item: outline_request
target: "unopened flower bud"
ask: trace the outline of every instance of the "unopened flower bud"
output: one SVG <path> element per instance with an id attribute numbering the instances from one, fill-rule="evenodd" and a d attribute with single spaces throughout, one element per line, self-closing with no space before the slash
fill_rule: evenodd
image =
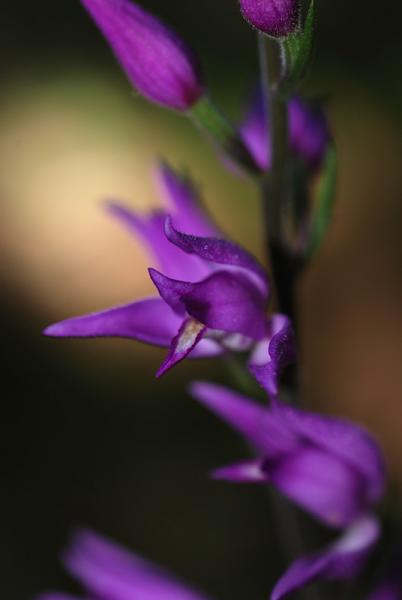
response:
<path id="1" fill-rule="evenodd" d="M 129 0 L 82 0 L 82 3 L 88 11 L 112 48 L 116 57 L 133 85 L 141 94 L 151 101 L 169 108 L 181 111 L 188 111 L 203 95 L 203 84 L 197 59 L 185 42 L 159 20 Z"/>
<path id="2" fill-rule="evenodd" d="M 240 0 L 240 5 L 243 16 L 250 24 L 259 30 L 273 37 L 285 37 L 294 32 L 297 27 L 299 18 L 299 0 Z"/>

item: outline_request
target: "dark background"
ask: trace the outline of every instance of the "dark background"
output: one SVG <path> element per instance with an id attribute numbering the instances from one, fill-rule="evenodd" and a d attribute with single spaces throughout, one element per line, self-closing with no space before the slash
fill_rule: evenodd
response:
<path id="1" fill-rule="evenodd" d="M 158 201 L 148 178 L 154 156 L 163 153 L 177 165 L 187 162 L 204 185 L 209 207 L 223 227 L 258 253 L 261 236 L 257 197 L 251 185 L 224 172 L 207 146 L 193 133 L 188 122 L 136 99 L 108 49 L 77 0 L 5 3 L 0 24 L 0 168 L 1 330 L 3 335 L 2 388 L 4 439 L 0 555 L 1 561 L 0 596 L 9 600 L 27 600 L 45 588 L 75 589 L 56 559 L 72 527 L 83 523 L 166 565 L 222 600 L 266 598 L 281 562 L 266 494 L 254 488 L 237 489 L 208 481 L 207 470 L 246 455 L 241 443 L 230 431 L 199 408 L 184 392 L 187 382 L 193 378 L 226 379 L 221 363 L 186 363 L 158 383 L 153 375 L 164 354 L 132 342 L 104 341 L 58 341 L 41 338 L 40 330 L 51 321 L 138 297 L 150 291 L 145 272 L 147 261 L 139 248 L 102 215 L 97 200 L 112 193 L 124 197 L 140 209 Z M 401 3 L 394 1 L 340 2 L 318 1 L 319 22 L 315 64 L 305 88 L 307 93 L 326 97 L 340 156 L 339 200 L 330 237 L 303 281 L 300 292 L 304 397 L 307 405 L 354 418 L 370 427 L 383 444 L 394 484 L 402 483 L 402 393 L 401 232 L 402 218 L 400 148 L 402 85 L 401 60 Z M 235 0 L 205 0 L 198 2 L 143 0 L 143 5 L 157 12 L 184 34 L 201 55 L 212 92 L 233 117 L 240 114 L 242 100 L 257 76 L 254 34 L 240 18 Z"/>

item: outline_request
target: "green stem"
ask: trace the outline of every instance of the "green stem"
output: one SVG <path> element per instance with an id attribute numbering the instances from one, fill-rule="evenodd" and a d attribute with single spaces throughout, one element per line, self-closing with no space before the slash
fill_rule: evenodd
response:
<path id="1" fill-rule="evenodd" d="M 258 39 L 261 73 L 268 131 L 269 131 L 267 152 L 271 158 L 270 167 L 267 171 L 263 180 L 263 203 L 266 221 L 267 241 L 267 251 L 272 268 L 280 310 L 285 313 L 295 322 L 295 308 L 294 304 L 295 282 L 301 269 L 301 262 L 286 245 L 284 233 L 284 214 L 292 199 L 291 176 L 290 170 L 288 140 L 288 113 L 287 102 L 280 92 L 280 81 L 282 69 L 280 49 L 278 42 L 259 34 Z"/>
<path id="2" fill-rule="evenodd" d="M 264 179 L 264 201 L 267 219 L 267 226 L 270 240 L 280 241 L 282 237 L 282 211 L 289 198 L 289 190 L 287 172 L 288 134 L 288 118 L 287 105 L 280 96 L 278 92 L 279 76 L 278 48 L 276 42 L 260 34 L 258 40 L 263 92 L 267 125 L 267 130 L 269 131 L 267 152 L 271 159 L 270 167 L 266 172 Z"/>
<path id="3" fill-rule="evenodd" d="M 284 213 L 292 198 L 290 163 L 288 149 L 288 108 L 287 101 L 280 93 L 281 66 L 280 47 L 276 41 L 259 34 L 258 41 L 261 74 L 266 115 L 269 146 L 267 148 L 268 156 L 271 156 L 270 166 L 265 175 L 263 182 L 263 201 L 266 220 L 267 243 L 280 310 L 286 313 L 294 320 L 294 306 L 295 286 L 301 265 L 286 245 L 284 233 Z M 291 560 L 304 553 L 303 534 L 300 521 L 294 507 L 289 504 L 285 505 L 282 500 L 274 495 L 272 505 L 280 530 L 282 547 Z M 302 593 L 304 599 L 317 600 L 320 594 L 313 589 Z M 290 389 L 297 394 L 297 373 L 295 371 L 289 381 Z"/>
<path id="4" fill-rule="evenodd" d="M 289 199 L 290 194 L 288 172 L 288 117 L 287 104 L 279 94 L 280 64 L 277 42 L 259 34 L 259 50 L 263 83 L 263 92 L 266 105 L 266 112 L 267 126 L 269 133 L 267 150 L 271 158 L 270 168 L 266 171 L 264 198 L 266 204 L 270 239 L 280 242 L 282 238 L 282 218 L 283 210 Z"/>

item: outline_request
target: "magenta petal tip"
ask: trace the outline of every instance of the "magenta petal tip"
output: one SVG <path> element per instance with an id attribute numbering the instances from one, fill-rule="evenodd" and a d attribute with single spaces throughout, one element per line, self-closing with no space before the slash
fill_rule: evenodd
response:
<path id="1" fill-rule="evenodd" d="M 358 520 L 345 530 L 339 539 L 329 546 L 322 550 L 313 554 L 305 556 L 295 561 L 276 584 L 269 600 L 282 600 L 295 592 L 316 581 L 348 580 L 358 575 L 378 541 L 380 534 L 379 523 L 375 517 L 368 515 Z"/>

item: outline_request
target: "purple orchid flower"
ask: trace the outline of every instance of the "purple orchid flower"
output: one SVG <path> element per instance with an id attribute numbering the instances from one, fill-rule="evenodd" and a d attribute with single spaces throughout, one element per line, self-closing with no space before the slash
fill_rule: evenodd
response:
<path id="1" fill-rule="evenodd" d="M 200 98 L 205 91 L 198 62 L 193 53 L 180 37 L 156 18 L 129 0 L 81 0 L 84 6 L 90 14 L 112 48 L 116 57 L 133 85 L 141 94 L 153 102 L 178 111 L 188 111 Z"/>
<path id="2" fill-rule="evenodd" d="M 330 139 L 328 123 L 324 113 L 319 106 L 311 104 L 297 96 L 293 96 L 288 104 L 289 120 L 289 141 L 291 150 L 294 156 L 305 163 L 309 170 L 313 172 L 321 167 Z M 271 161 L 267 136 L 267 124 L 262 91 L 258 89 L 245 120 L 240 129 L 240 133 L 244 142 L 255 161 L 262 171 L 269 169 Z"/>
<path id="3" fill-rule="evenodd" d="M 241 11 L 244 17 L 252 26 L 265 33 L 273 37 L 285 37 L 291 33 L 297 28 L 299 17 L 299 0 L 240 0 Z"/>
<path id="4" fill-rule="evenodd" d="M 300 410 L 275 400 L 268 408 L 223 387 L 203 382 L 192 384 L 191 393 L 195 398 L 239 432 L 257 451 L 258 458 L 219 469 L 214 474 L 215 478 L 236 483 L 249 483 L 270 484 L 329 527 L 336 528 L 348 526 L 367 512 L 383 496 L 385 483 L 385 469 L 380 449 L 366 431 L 349 422 Z"/>
<path id="5" fill-rule="evenodd" d="M 188 587 L 174 578 L 168 573 L 101 536 L 85 529 L 75 534 L 70 545 L 63 555 L 63 562 L 68 572 L 83 585 L 87 600 L 102 598 L 102 600 L 208 600 L 207 596 Z M 277 582 L 271 595 L 271 600 L 280 600 L 289 594 L 319 579 L 347 579 L 358 574 L 379 536 L 379 525 L 373 517 L 364 517 L 349 528 L 338 540 L 322 551 L 302 558 L 296 561 Z M 35 600 L 80 600 L 75 597 L 56 592 L 49 592 L 40 596 Z"/>
<path id="6" fill-rule="evenodd" d="M 90 531 L 78 531 L 63 556 L 63 562 L 69 573 L 81 582 L 86 592 L 86 600 L 100 599 L 105 600 L 208 600 L 207 596 L 192 590 L 175 579 L 165 571 L 154 566 L 143 559 L 101 536 Z M 51 592 L 40 596 L 35 600 L 80 600 L 70 596 Z"/>
<path id="7" fill-rule="evenodd" d="M 235 243 L 222 239 L 216 227 L 207 217 L 200 207 L 197 191 L 190 181 L 180 177 L 165 164 L 159 168 L 159 182 L 173 212 L 172 216 L 163 210 L 143 217 L 113 202 L 108 210 L 147 245 L 161 271 L 151 268 L 150 275 L 160 295 L 85 316 L 73 318 L 51 326 L 44 331 L 46 335 L 57 337 L 121 337 L 134 339 L 171 349 L 158 372 L 158 377 L 186 357 L 205 357 L 216 356 L 230 350 L 242 351 L 255 349 L 252 360 L 261 371 L 267 366 L 265 376 L 261 375 L 261 382 L 270 390 L 276 390 L 280 373 L 292 357 L 292 352 L 283 352 L 283 345 L 277 343 L 278 329 L 290 327 L 285 317 L 277 316 L 271 321 L 266 313 L 270 290 L 266 272 L 252 255 Z M 178 228 L 186 230 L 183 234 Z"/>
<path id="8" fill-rule="evenodd" d="M 344 531 L 340 538 L 323 550 L 296 560 L 279 580 L 272 591 L 270 600 L 280 600 L 314 582 L 321 580 L 347 580 L 355 578 L 361 571 L 368 557 L 378 541 L 380 534 L 379 522 L 373 516 L 364 516 Z"/>

